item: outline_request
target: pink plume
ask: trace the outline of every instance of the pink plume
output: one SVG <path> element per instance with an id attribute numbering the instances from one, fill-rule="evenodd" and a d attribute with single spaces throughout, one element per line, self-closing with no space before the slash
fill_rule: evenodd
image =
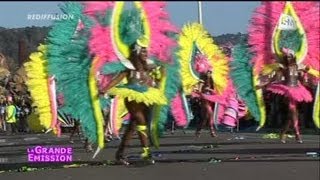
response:
<path id="1" fill-rule="evenodd" d="M 113 1 L 105 1 L 107 2 L 99 1 L 86 1 L 81 3 L 85 6 L 84 7 L 83 13 L 88 15 L 92 17 L 93 17 L 97 14 L 95 13 L 102 13 L 100 14 L 105 15 L 107 9 L 112 8 L 113 8 L 115 2 Z"/>
<path id="2" fill-rule="evenodd" d="M 252 61 L 254 64 L 256 73 L 260 73 L 264 64 L 269 64 L 275 62 L 275 57 L 272 53 L 271 47 L 272 41 L 272 36 L 273 30 L 276 26 L 285 6 L 285 1 L 281 2 L 263 2 L 262 5 L 257 8 L 254 13 L 249 26 L 248 31 L 249 36 L 248 41 L 251 46 L 251 51 L 254 55 Z M 320 52 L 320 38 L 319 11 L 319 3 L 315 2 L 291 2 L 306 33 L 307 40 L 308 44 L 308 52 L 305 59 L 303 63 L 317 70 L 320 70 L 319 59 L 317 56 Z"/>
<path id="3" fill-rule="evenodd" d="M 96 65 L 96 70 L 99 70 L 102 66 L 104 64 L 108 62 L 114 62 L 118 60 L 113 48 L 112 43 L 111 45 L 110 28 L 108 27 L 102 27 L 101 25 L 97 25 L 91 29 L 92 34 L 90 39 L 89 42 L 89 49 L 90 53 L 94 56 L 99 57 L 99 60 Z"/>
<path id="4" fill-rule="evenodd" d="M 208 60 L 205 55 L 201 54 L 198 54 L 195 58 L 196 64 L 195 62 L 195 67 L 196 71 L 200 73 L 204 73 L 211 69 L 212 69 L 212 67 L 209 63 Z"/>
<path id="5" fill-rule="evenodd" d="M 272 93 L 283 95 L 287 97 L 291 100 L 293 100 L 299 102 L 303 102 L 301 101 L 307 102 L 311 102 L 313 98 L 312 97 L 311 93 L 302 85 L 299 83 L 298 87 L 291 87 L 281 84 L 273 84 L 268 86 L 267 89 L 269 91 L 274 92 Z"/>
<path id="6" fill-rule="evenodd" d="M 172 57 L 171 55 L 171 51 L 172 47 L 176 45 L 176 42 L 172 39 L 165 35 L 165 33 L 170 31 L 178 33 L 178 29 L 173 25 L 169 22 L 168 15 L 165 11 L 164 9 L 166 4 L 165 2 L 161 2 L 157 1 L 159 2 L 143 2 L 143 8 L 146 14 L 147 14 L 147 18 L 150 25 L 151 33 L 151 37 L 150 49 L 149 47 L 150 54 L 154 55 L 164 62 L 170 62 Z"/>
<path id="7" fill-rule="evenodd" d="M 320 22 L 319 18 L 320 14 L 319 6 L 319 2 L 292 2 L 296 11 L 297 15 L 298 15 L 300 20 L 303 25 L 304 30 L 306 31 L 308 46 L 308 52 L 306 57 L 304 61 L 304 64 L 313 68 L 319 71 L 320 69 L 320 62 L 319 64 L 320 58 L 319 59 L 320 49 Z"/>
<path id="8" fill-rule="evenodd" d="M 186 126 L 188 122 L 187 119 L 184 107 L 183 108 L 183 104 L 180 93 L 179 95 L 178 93 L 174 98 L 171 103 L 171 111 L 177 125 L 178 126 L 182 126 L 180 127 Z"/>

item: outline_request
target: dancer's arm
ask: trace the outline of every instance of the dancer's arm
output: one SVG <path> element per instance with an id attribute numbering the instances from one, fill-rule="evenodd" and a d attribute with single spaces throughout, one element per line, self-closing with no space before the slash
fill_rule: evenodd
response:
<path id="1" fill-rule="evenodd" d="M 198 86 L 198 92 L 201 92 L 204 84 L 203 83 L 199 83 Z"/>
<path id="2" fill-rule="evenodd" d="M 208 87 L 205 89 L 208 90 L 213 93 L 214 93 L 214 90 Z"/>
<path id="3" fill-rule="evenodd" d="M 307 66 L 302 67 L 304 68 L 298 69 L 298 73 L 299 77 L 298 78 L 301 83 L 305 86 L 309 86 L 310 84 L 309 85 L 310 81 L 309 83 L 308 71 L 311 69 Z"/>
<path id="4" fill-rule="evenodd" d="M 121 73 L 116 76 L 104 89 L 103 88 L 101 93 L 105 93 L 106 92 L 113 87 L 119 83 L 128 75 L 128 71 L 125 71 Z"/>
<path id="5" fill-rule="evenodd" d="M 277 73 L 281 73 L 282 70 L 280 69 L 276 71 L 276 75 L 274 75 L 274 76 L 270 78 L 269 77 L 266 79 L 267 80 L 263 82 L 256 86 L 255 87 L 256 90 L 260 89 L 264 87 L 277 80 L 278 76 L 277 78 Z"/>

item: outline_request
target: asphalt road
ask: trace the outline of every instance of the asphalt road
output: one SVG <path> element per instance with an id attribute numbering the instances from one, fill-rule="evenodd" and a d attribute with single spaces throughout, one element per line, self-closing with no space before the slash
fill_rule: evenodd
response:
<path id="1" fill-rule="evenodd" d="M 0 179 L 12 180 L 17 179 L 29 180 L 58 179 L 65 180 L 73 179 L 77 180 L 84 179 L 131 179 L 150 179 L 154 180 L 173 179 L 193 180 L 196 179 L 243 180 L 284 180 L 288 179 L 293 180 L 318 180 L 320 166 L 319 155 L 320 151 L 319 146 L 319 135 L 303 135 L 304 144 L 297 144 L 293 138 L 288 138 L 288 144 L 281 144 L 278 139 L 265 138 L 263 133 L 219 133 L 218 138 L 213 138 L 206 132 L 199 138 L 194 138 L 194 132 L 190 131 L 185 134 L 178 130 L 174 135 L 168 134 L 161 138 L 161 145 L 160 149 L 153 149 L 153 154 L 156 161 L 156 165 L 146 165 L 134 160 L 138 157 L 140 151 L 139 142 L 136 138 L 132 140 L 131 144 L 127 152 L 130 159 L 135 163 L 127 167 L 119 165 L 115 165 L 110 161 L 114 159 L 114 154 L 119 141 L 113 141 L 107 144 L 107 147 L 94 159 L 91 158 L 93 154 L 85 152 L 83 144 L 76 136 L 74 145 L 69 143 L 67 134 L 59 138 L 43 134 L 31 134 L 10 136 L 0 135 Z M 73 148 L 73 162 L 68 164 L 40 164 L 28 163 L 27 158 L 27 148 L 35 145 L 53 145 L 68 146 Z M 28 167 L 30 172 L 24 172 Z"/>

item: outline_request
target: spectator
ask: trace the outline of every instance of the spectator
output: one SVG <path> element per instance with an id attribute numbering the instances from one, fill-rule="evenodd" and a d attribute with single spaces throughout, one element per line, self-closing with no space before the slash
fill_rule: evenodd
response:
<path id="1" fill-rule="evenodd" d="M 8 128 L 10 129 L 12 134 L 13 134 L 17 133 L 16 118 L 16 108 L 13 104 L 12 97 L 9 96 L 7 102 L 8 100 L 8 106 L 6 108 L 6 123 L 8 124 Z"/>
<path id="2" fill-rule="evenodd" d="M 5 117 L 6 107 L 6 103 L 5 98 L 4 96 L 0 96 L 0 130 L 3 130 L 5 133 L 6 129 Z"/>

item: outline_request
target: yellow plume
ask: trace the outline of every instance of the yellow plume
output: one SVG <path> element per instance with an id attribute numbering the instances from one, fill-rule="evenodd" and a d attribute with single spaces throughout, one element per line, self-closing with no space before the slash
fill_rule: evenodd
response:
<path id="1" fill-rule="evenodd" d="M 181 33 L 179 37 L 178 43 L 181 48 L 177 53 L 180 59 L 181 69 L 181 74 L 183 87 L 184 91 L 187 95 L 191 93 L 193 86 L 197 83 L 199 79 L 193 74 L 191 64 L 193 56 L 194 44 L 200 51 L 200 52 L 208 57 L 210 65 L 213 67 L 213 71 L 212 75 L 214 82 L 215 87 L 220 95 L 227 87 L 227 75 L 229 70 L 228 63 L 227 59 L 217 45 L 215 45 L 213 39 L 210 37 L 208 32 L 204 29 L 202 25 L 197 23 L 192 24 L 188 24 L 183 27 Z"/>
<path id="2" fill-rule="evenodd" d="M 47 47 L 44 45 L 40 45 L 38 48 L 38 52 L 35 52 L 30 55 L 30 61 L 25 63 L 24 65 L 27 72 L 28 81 L 26 83 L 31 94 L 34 104 L 37 108 L 36 109 L 38 115 L 39 113 L 39 119 L 40 125 L 47 129 L 49 129 L 51 124 L 52 116 L 50 104 L 50 99 L 48 85 L 47 63 L 45 59 L 45 56 Z"/>

